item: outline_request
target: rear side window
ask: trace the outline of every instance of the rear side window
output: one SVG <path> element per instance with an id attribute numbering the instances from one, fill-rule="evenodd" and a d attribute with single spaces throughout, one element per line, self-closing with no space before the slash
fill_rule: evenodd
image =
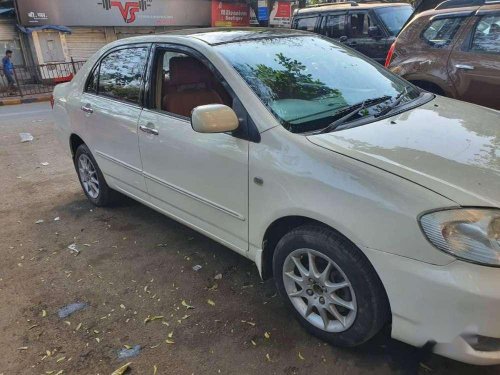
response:
<path id="1" fill-rule="evenodd" d="M 434 47 L 438 48 L 442 48 L 448 46 L 452 41 L 456 33 L 465 19 L 464 17 L 455 17 L 451 18 L 443 18 L 432 21 L 422 34 L 422 38 L 429 44 Z"/>
<path id="2" fill-rule="evenodd" d="M 142 81 L 148 54 L 148 47 L 137 47 L 118 50 L 110 53 L 101 61 L 99 72 L 98 94 L 136 104 L 139 103 Z"/>
<path id="3" fill-rule="evenodd" d="M 490 16 L 483 16 L 478 23 L 475 29 L 471 46 L 471 50 L 480 52 L 495 53 L 500 53 L 500 15 L 494 15 Z"/>
<path id="4" fill-rule="evenodd" d="M 300 18 L 296 20 L 295 24 L 295 28 L 299 30 L 311 31 L 315 31 L 314 30 L 318 17 L 309 17 L 305 18 Z"/>
<path id="5" fill-rule="evenodd" d="M 326 35 L 327 37 L 334 38 L 339 38 L 345 35 L 346 14 L 337 14 L 335 15 L 328 15 L 323 22 L 322 34 Z"/>

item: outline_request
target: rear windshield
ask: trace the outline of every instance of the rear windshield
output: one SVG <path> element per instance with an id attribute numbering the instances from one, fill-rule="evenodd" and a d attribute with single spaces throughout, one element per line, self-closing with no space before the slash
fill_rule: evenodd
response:
<path id="1" fill-rule="evenodd" d="M 385 25 L 389 32 L 393 36 L 397 35 L 405 23 L 411 15 L 413 11 L 412 6 L 399 6 L 397 7 L 392 7 L 376 8 L 375 11 L 376 13 Z"/>
<path id="2" fill-rule="evenodd" d="M 245 81 L 284 127 L 295 133 L 309 132 L 324 128 L 342 111 L 350 106 L 379 98 L 393 98 L 406 91 L 409 99 L 415 98 L 420 94 L 404 81 L 390 73 L 377 63 L 361 56 L 357 53 L 332 40 L 316 36 L 296 36 L 294 37 L 275 37 L 222 44 L 215 47 L 234 67 Z M 377 111 L 377 107 L 371 107 L 369 111 Z"/>

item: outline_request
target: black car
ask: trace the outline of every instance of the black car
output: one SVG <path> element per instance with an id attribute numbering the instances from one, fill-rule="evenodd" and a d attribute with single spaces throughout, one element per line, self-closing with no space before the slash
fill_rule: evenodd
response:
<path id="1" fill-rule="evenodd" d="M 327 4 L 299 9 L 293 16 L 292 28 L 310 31 L 338 40 L 379 62 L 384 63 L 387 53 L 397 34 L 413 12 L 413 8 L 408 3 L 359 3 L 351 1 L 349 2 Z"/>

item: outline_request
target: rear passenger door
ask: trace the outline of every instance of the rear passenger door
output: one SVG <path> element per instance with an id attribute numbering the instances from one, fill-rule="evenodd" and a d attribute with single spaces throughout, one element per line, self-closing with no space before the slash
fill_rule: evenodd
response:
<path id="1" fill-rule="evenodd" d="M 381 36 L 373 37 L 369 35 L 369 27 L 378 26 L 376 19 L 370 15 L 369 11 L 359 10 L 361 11 L 349 11 L 347 18 L 347 39 L 344 43 L 380 63 L 384 63 L 386 56 L 386 42 L 385 38 L 388 37 L 384 33 L 383 28 L 379 27 L 380 35 Z"/>
<path id="2" fill-rule="evenodd" d="M 84 135 L 84 140 L 89 147 L 107 181 L 113 188 L 126 191 L 135 195 L 140 195 L 146 192 L 145 182 L 142 173 L 142 164 L 138 144 L 138 122 L 142 108 L 141 99 L 145 72 L 150 49 L 150 44 L 133 45 L 121 46 L 106 53 L 96 65 L 86 84 L 85 91 L 81 97 L 80 106 L 80 113 L 86 128 L 82 131 Z"/>
<path id="3" fill-rule="evenodd" d="M 321 34 L 333 39 L 338 40 L 346 37 L 346 12 L 339 13 L 335 13 L 331 14 L 323 15 L 319 31 Z"/>
<path id="4" fill-rule="evenodd" d="M 460 37 L 450 55 L 448 66 L 449 75 L 457 92 L 457 98 L 500 110 L 500 12 L 486 12 L 477 17 L 468 29 Z"/>

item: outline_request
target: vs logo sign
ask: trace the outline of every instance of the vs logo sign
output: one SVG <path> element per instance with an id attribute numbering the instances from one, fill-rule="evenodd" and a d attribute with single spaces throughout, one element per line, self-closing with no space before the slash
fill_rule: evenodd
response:
<path id="1" fill-rule="evenodd" d="M 102 5 L 105 10 L 110 10 L 113 8 L 118 8 L 126 24 L 127 23 L 133 23 L 136 19 L 136 13 L 139 11 L 145 11 L 149 7 L 150 7 L 153 0 L 124 1 L 118 0 L 104 0 L 97 5 Z"/>

